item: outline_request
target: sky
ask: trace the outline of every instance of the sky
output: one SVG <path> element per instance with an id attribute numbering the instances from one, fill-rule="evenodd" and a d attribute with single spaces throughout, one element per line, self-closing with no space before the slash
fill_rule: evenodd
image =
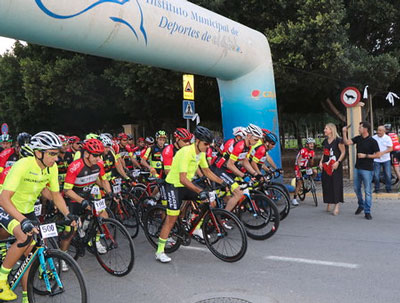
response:
<path id="1" fill-rule="evenodd" d="M 6 37 L 0 37 L 0 54 L 2 54 L 6 52 L 6 50 L 10 50 L 13 45 L 15 41 L 14 39 L 4 38 Z"/>

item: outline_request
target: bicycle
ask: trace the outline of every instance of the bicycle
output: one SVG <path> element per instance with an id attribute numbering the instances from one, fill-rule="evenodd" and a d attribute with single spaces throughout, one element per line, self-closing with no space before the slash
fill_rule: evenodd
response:
<path id="1" fill-rule="evenodd" d="M 309 168 L 301 170 L 302 174 L 302 178 L 300 179 L 304 182 L 302 182 L 302 186 L 298 194 L 299 200 L 304 201 L 307 193 L 311 191 L 313 199 L 316 207 L 318 206 L 318 201 L 316 193 L 316 188 L 313 176 L 313 170 L 315 169 L 319 170 L 319 167 L 311 167 L 313 168 Z M 305 174 L 302 173 L 305 172 Z"/>
<path id="2" fill-rule="evenodd" d="M 95 255 L 96 258 L 102 268 L 112 275 L 120 277 L 124 276 L 130 273 L 134 265 L 134 244 L 129 233 L 122 223 L 115 219 L 109 218 L 104 218 L 99 216 L 100 212 L 106 210 L 106 204 L 104 199 L 90 201 L 91 210 L 85 210 L 81 218 L 82 224 L 77 228 L 77 232 L 72 239 L 68 253 L 72 255 L 75 260 L 85 255 L 86 250 Z M 98 241 L 107 249 L 105 254 L 98 252 L 95 242 Z M 63 233 L 64 226 L 57 223 L 60 233 Z M 61 234 L 60 238 L 67 238 L 68 236 Z"/>
<path id="3" fill-rule="evenodd" d="M 198 203 L 193 201 L 184 201 L 182 208 L 182 215 L 178 216 L 178 219 L 171 231 L 169 239 L 165 247 L 165 252 L 170 253 L 174 252 L 182 245 L 188 246 L 191 242 L 192 237 L 197 225 L 202 221 L 202 230 L 204 238 L 204 242 L 210 251 L 219 259 L 226 262 L 236 262 L 243 258 L 247 250 L 247 241 L 246 232 L 240 220 L 234 214 L 223 209 L 213 208 L 212 209 L 209 202 L 201 203 L 197 207 L 193 207 Z M 157 249 L 159 235 L 165 219 L 166 207 L 159 205 L 155 205 L 149 209 L 144 218 L 144 229 L 146 237 L 150 244 Z"/>
<path id="4" fill-rule="evenodd" d="M 23 247 L 31 244 L 32 239 L 35 244 L 31 252 L 26 256 L 22 262 L 18 261 L 9 274 L 9 282 L 11 290 L 15 290 L 22 278 L 29 268 L 28 282 L 27 289 L 29 302 L 33 303 L 38 302 L 57 302 L 84 303 L 88 302 L 88 292 L 85 279 L 81 270 L 78 264 L 71 256 L 66 253 L 56 249 L 50 249 L 46 244 L 46 239 L 57 236 L 57 229 L 55 223 L 39 225 L 40 234 L 29 236 L 25 242 L 18 244 L 18 247 Z M 0 243 L 5 243 L 7 248 L 17 240 L 13 237 L 4 240 L 0 240 Z M 70 269 L 68 272 L 61 272 L 61 261 L 66 263 Z M 1 258 L 0 266 L 4 260 Z"/>

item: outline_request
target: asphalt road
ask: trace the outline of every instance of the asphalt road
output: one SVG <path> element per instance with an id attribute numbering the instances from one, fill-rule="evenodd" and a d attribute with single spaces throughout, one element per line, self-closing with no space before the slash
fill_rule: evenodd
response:
<path id="1" fill-rule="evenodd" d="M 158 263 L 154 257 L 154 251 L 141 232 L 135 240 L 136 260 L 134 269 L 128 276 L 120 278 L 113 277 L 102 270 L 94 257 L 89 255 L 79 261 L 87 279 L 90 288 L 91 302 L 131 302 L 172 303 L 177 302 L 192 303 L 201 301 L 208 302 L 305 302 L 309 303 L 338 302 L 400 302 L 400 290 L 399 283 L 400 275 L 399 230 L 400 200 L 392 195 L 389 199 L 380 198 L 378 202 L 374 201 L 372 212 L 373 220 L 368 222 L 362 215 L 355 216 L 354 212 L 357 206 L 353 197 L 343 205 L 339 216 L 333 216 L 325 211 L 323 205 L 316 207 L 308 200 L 293 210 L 282 223 L 276 235 L 271 239 L 264 241 L 256 241 L 249 239 L 248 251 L 243 259 L 236 263 L 225 263 L 213 256 L 205 246 L 195 243 L 188 247 L 183 247 L 171 255 L 173 261 L 168 264 Z M 223 297 L 227 299 L 223 299 L 205 300 Z M 237 298 L 241 301 L 227 298 Z"/>

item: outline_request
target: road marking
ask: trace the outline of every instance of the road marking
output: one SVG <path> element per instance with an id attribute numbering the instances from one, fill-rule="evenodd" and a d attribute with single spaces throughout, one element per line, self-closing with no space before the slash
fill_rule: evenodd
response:
<path id="1" fill-rule="evenodd" d="M 348 263 L 336 262 L 324 261 L 311 259 L 297 258 L 286 257 L 276 256 L 268 256 L 263 259 L 278 261 L 291 262 L 303 263 L 308 264 L 321 265 L 339 267 L 354 269 L 361 267 L 357 264 Z"/>
<path id="2" fill-rule="evenodd" d="M 208 252 L 210 251 L 206 248 L 199 247 L 187 246 L 182 246 L 180 247 L 184 249 L 195 250 Z"/>

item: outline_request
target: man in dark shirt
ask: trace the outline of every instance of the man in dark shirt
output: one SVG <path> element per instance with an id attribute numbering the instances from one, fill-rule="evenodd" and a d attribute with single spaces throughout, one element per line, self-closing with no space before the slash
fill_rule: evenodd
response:
<path id="1" fill-rule="evenodd" d="M 373 168 L 373 159 L 381 157 L 378 142 L 369 135 L 370 124 L 367 122 L 361 122 L 359 125 L 359 135 L 351 139 L 348 139 L 347 134 L 347 127 L 343 127 L 343 140 L 346 145 L 356 144 L 356 148 L 357 152 L 354 173 L 354 190 L 357 196 L 359 205 L 355 213 L 357 215 L 364 211 L 366 219 L 371 220 L 372 190 Z M 364 183 L 365 199 L 363 197 L 361 190 L 361 183 Z"/>

